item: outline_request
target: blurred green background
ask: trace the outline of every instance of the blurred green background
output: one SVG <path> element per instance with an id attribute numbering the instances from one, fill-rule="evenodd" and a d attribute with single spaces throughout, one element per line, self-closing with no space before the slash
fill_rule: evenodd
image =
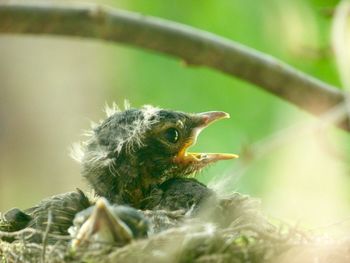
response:
<path id="1" fill-rule="evenodd" d="M 202 133 L 194 150 L 200 151 L 241 153 L 242 159 L 219 163 L 203 171 L 197 178 L 224 193 L 239 191 L 261 199 L 264 209 L 269 215 L 293 222 L 300 221 L 305 224 L 322 225 L 348 216 L 350 211 L 348 164 L 343 157 L 347 157 L 343 142 L 349 140 L 349 135 L 336 130 L 302 133 L 304 126 L 314 123 L 315 119 L 297 108 L 249 84 L 206 68 L 186 67 L 179 60 L 132 47 L 97 41 L 61 37 L 25 36 L 10 36 L 0 35 L 0 212 L 15 206 L 25 208 L 46 197 L 78 188 L 89 189 L 79 174 L 79 166 L 69 156 L 69 148 L 71 144 L 82 139 L 80 134 L 89 127 L 90 120 L 96 121 L 104 117 L 103 109 L 106 102 L 110 104 L 114 101 L 121 105 L 126 98 L 136 107 L 146 104 L 190 112 L 217 110 L 225 111 L 231 114 L 231 119 L 217 123 Z M 122 1 L 97 1 L 115 7 L 172 20 L 215 33 L 274 56 L 328 83 L 341 87 L 330 45 L 331 12 L 338 1 L 306 0 L 241 0 L 171 1 L 151 0 L 147 1 L 126 0 Z M 302 122 L 287 136 L 283 130 L 294 126 Z M 282 131 L 281 139 L 276 140 L 275 134 Z M 336 147 L 336 153 L 328 149 Z"/>

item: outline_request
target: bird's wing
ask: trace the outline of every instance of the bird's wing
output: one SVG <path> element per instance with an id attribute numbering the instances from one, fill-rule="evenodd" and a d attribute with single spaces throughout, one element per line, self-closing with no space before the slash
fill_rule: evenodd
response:
<path id="1" fill-rule="evenodd" d="M 79 189 L 74 192 L 70 192 L 58 195 L 45 199 L 35 206 L 24 211 L 33 218 L 32 219 L 28 226 L 29 227 L 43 231 L 47 230 L 49 218 L 49 214 L 51 214 L 49 229 L 49 233 L 57 234 L 62 235 L 68 235 L 67 229 L 73 224 L 73 220 L 76 214 L 81 211 L 91 206 L 91 203 L 87 196 Z"/>

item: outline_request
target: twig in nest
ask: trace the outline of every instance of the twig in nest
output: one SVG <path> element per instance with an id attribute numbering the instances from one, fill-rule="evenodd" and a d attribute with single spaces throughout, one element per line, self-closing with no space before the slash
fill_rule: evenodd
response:
<path id="1" fill-rule="evenodd" d="M 0 239 L 5 237 L 10 238 L 14 238 L 18 239 L 19 236 L 24 235 L 27 240 L 30 236 L 25 235 L 28 234 L 32 235 L 37 234 L 43 234 L 45 233 L 41 231 L 36 229 L 30 228 L 26 228 L 19 231 L 12 232 L 8 232 L 0 231 Z M 73 239 L 69 236 L 65 236 L 56 234 L 48 233 L 48 236 L 60 240 L 65 240 L 67 241 Z"/>
<path id="2" fill-rule="evenodd" d="M 43 246 L 42 247 L 41 262 L 44 263 L 45 263 L 45 255 L 49 233 L 52 222 L 52 213 L 50 209 L 48 212 L 48 217 L 47 226 L 45 232 L 43 236 L 42 243 Z"/>

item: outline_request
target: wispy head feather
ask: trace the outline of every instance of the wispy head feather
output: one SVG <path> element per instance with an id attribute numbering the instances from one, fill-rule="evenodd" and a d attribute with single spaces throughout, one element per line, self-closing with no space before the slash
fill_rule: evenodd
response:
<path id="1" fill-rule="evenodd" d="M 116 147 L 116 152 L 120 152 L 123 147 L 126 147 L 126 152 L 133 152 L 137 148 L 143 146 L 143 140 L 147 131 L 151 128 L 151 126 L 159 121 L 159 118 L 157 117 L 157 113 L 160 109 L 156 107 L 149 105 L 144 105 L 140 110 L 142 114 L 142 117 L 136 119 L 131 123 L 125 127 L 125 131 L 127 132 L 128 136 L 121 140 L 117 148 Z"/>
<path id="2" fill-rule="evenodd" d="M 72 158 L 79 163 L 81 163 L 83 159 L 84 155 L 84 148 L 81 143 L 75 143 L 71 146 L 70 151 L 70 157 Z"/>
<path id="3" fill-rule="evenodd" d="M 105 109 L 104 110 L 107 116 L 108 117 L 109 117 L 116 113 L 121 111 L 117 104 L 114 102 L 113 101 L 112 106 L 109 106 L 106 102 L 105 106 Z"/>

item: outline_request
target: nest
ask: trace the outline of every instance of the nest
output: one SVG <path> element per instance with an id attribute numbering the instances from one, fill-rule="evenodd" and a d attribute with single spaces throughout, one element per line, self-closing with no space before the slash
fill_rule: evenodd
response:
<path id="1" fill-rule="evenodd" d="M 1 232 L 0 237 L 15 238 L 15 242 L 0 241 L 0 259 L 4 262 L 47 262 L 51 263 L 58 262 L 114 262 L 133 263 L 142 262 L 192 262 L 201 263 L 218 262 L 222 263 L 243 262 L 350 262 L 350 242 L 346 240 L 334 240 L 312 235 L 302 230 L 281 224 L 278 226 L 272 223 L 261 213 L 259 203 L 254 199 L 239 194 L 235 194 L 227 198 L 221 199 L 219 208 L 211 212 L 209 206 L 194 218 L 189 218 L 183 213 L 173 212 L 168 214 L 161 211 L 147 211 L 149 217 L 153 217 L 154 222 L 158 222 L 160 227 L 167 220 L 172 223 L 170 228 L 153 235 L 146 239 L 134 241 L 123 247 L 114 247 L 107 244 L 93 248 L 86 249 L 82 248 L 76 251 L 71 251 L 69 243 L 70 238 L 62 236 L 54 236 L 56 242 L 52 244 L 46 241 L 51 237 L 48 231 L 41 234 L 43 242 L 39 244 L 35 243 L 29 243 L 27 239 L 28 235 L 39 234 L 33 229 L 27 229 L 14 233 Z"/>

